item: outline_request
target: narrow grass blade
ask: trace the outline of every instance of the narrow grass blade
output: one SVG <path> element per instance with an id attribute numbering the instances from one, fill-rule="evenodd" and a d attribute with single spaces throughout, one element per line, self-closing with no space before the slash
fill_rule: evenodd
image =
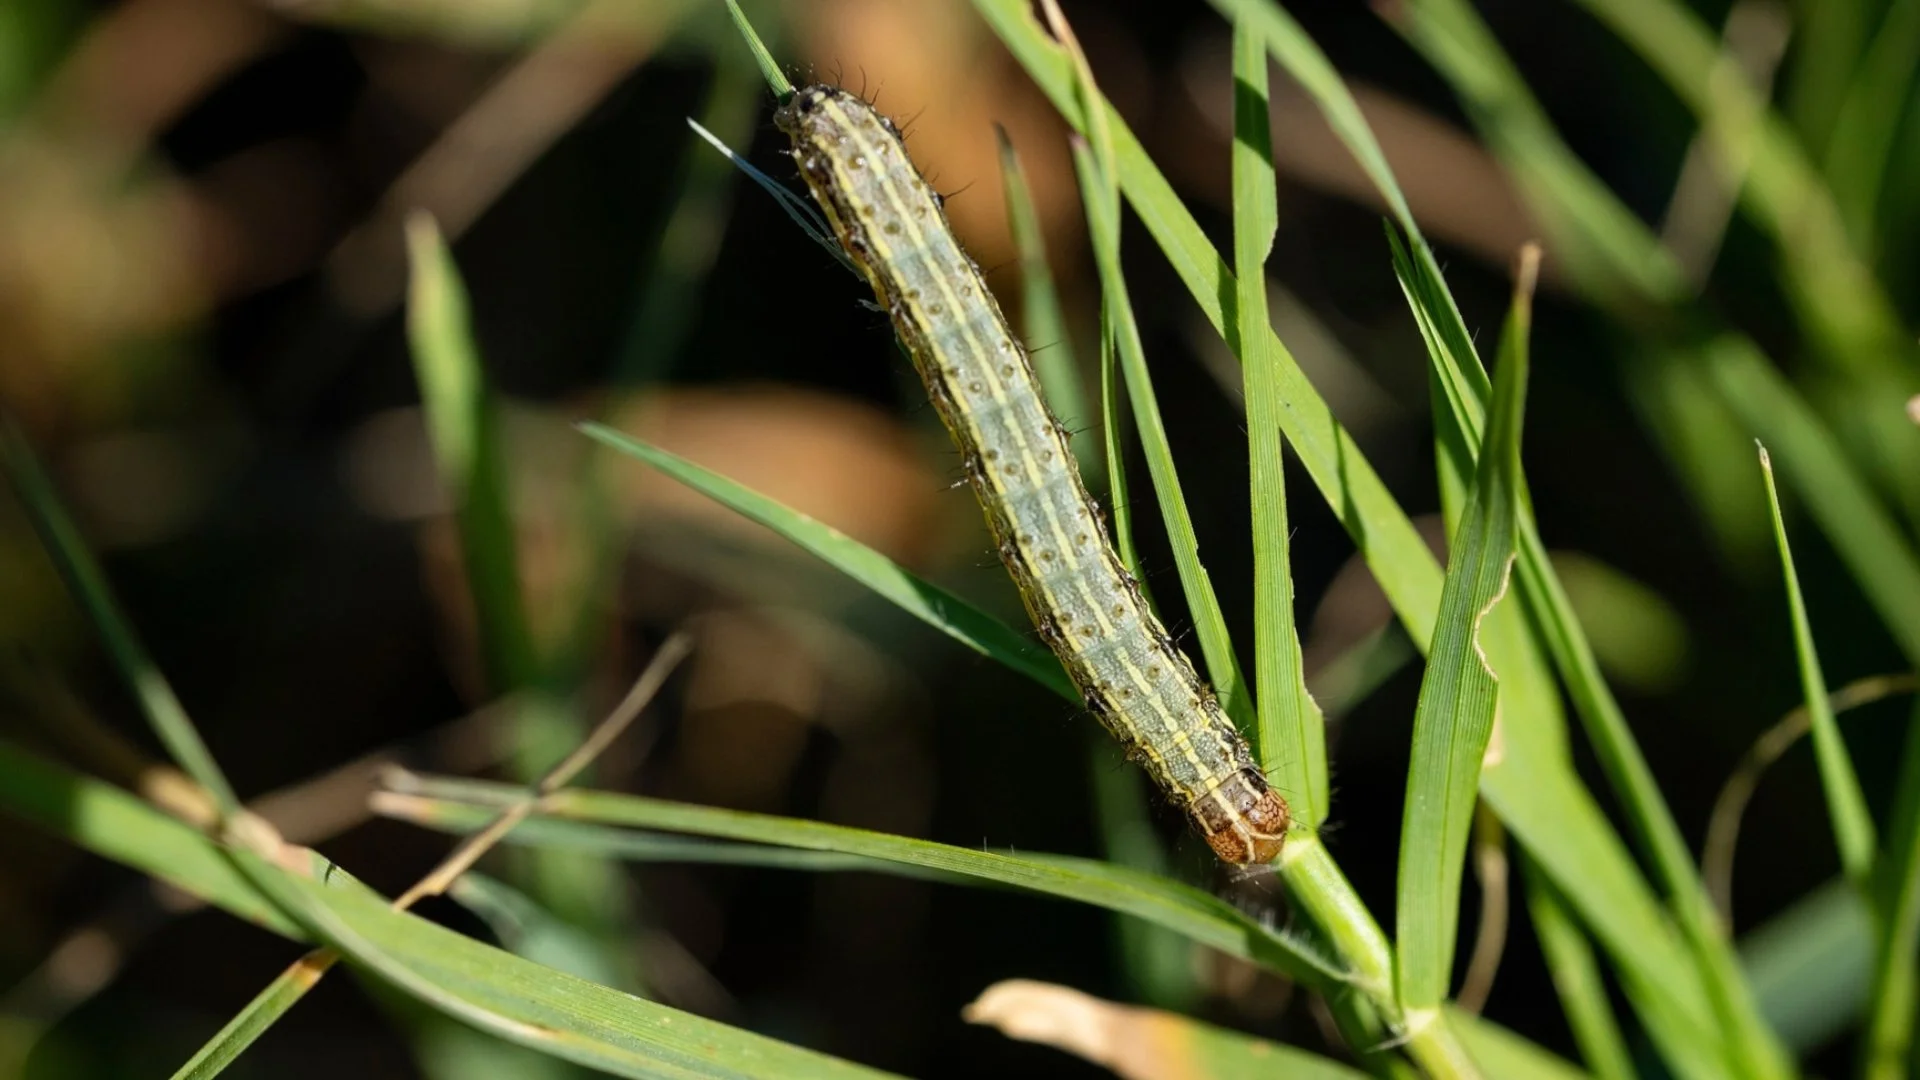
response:
<path id="1" fill-rule="evenodd" d="M 1260 704 L 1257 749 L 1269 777 L 1288 799 L 1295 819 L 1317 828 L 1328 816 L 1329 804 L 1324 719 L 1307 690 L 1295 610 L 1285 483 L 1283 417 L 1287 406 L 1280 393 L 1279 339 L 1269 332 L 1265 266 L 1277 229 L 1277 193 L 1272 157 L 1266 45 L 1256 28 L 1243 21 L 1234 27 L 1235 136 L 1232 157 L 1237 320 L 1230 328 L 1232 350 L 1242 358 L 1249 447 L 1254 563 L 1255 645 L 1255 697 Z"/>
<path id="2" fill-rule="evenodd" d="M 1506 591 L 1515 549 L 1520 498 L 1520 444 L 1527 372 L 1532 293 L 1538 265 L 1537 248 L 1519 276 L 1496 370 L 1493 413 L 1478 461 L 1478 472 L 1453 543 L 1437 629 L 1414 720 L 1413 746 L 1401 836 L 1396 919 L 1397 991 L 1412 1024 L 1437 1010 L 1448 994 L 1458 929 L 1460 883 L 1482 766 L 1495 721 L 1499 684 L 1480 642 L 1481 623 Z"/>
<path id="3" fill-rule="evenodd" d="M 1769 500 L 1776 539 L 1783 568 L 1796 653 L 1819 770 L 1843 870 L 1860 887 L 1867 888 L 1875 857 L 1875 830 L 1865 798 L 1830 703 L 1781 512 L 1771 461 L 1764 446 L 1758 452 Z"/>
<path id="4" fill-rule="evenodd" d="M 1442 581 L 1439 566 L 1405 515 L 1299 368 L 1282 360 L 1280 393 L 1289 404 L 1285 434 L 1329 505 L 1358 546 L 1415 642 L 1429 641 Z M 1123 192 L 1209 321 L 1223 334 L 1238 300 L 1232 272 L 1110 104 L 1101 106 L 1113 144 L 1115 171 Z M 1035 19 L 1026 0 L 972 0 L 977 11 L 1070 124 L 1084 131 L 1071 62 Z"/>
<path id="5" fill-rule="evenodd" d="M 155 876 L 290 938 L 312 941 L 309 933 L 283 913 L 282 902 L 260 887 L 290 891 L 382 958 L 380 972 L 450 1001 L 460 1016 L 517 1043 L 612 1074 L 630 1077 L 876 1077 L 884 1074 L 656 1004 L 541 967 L 408 914 L 391 911 L 385 901 L 342 873 L 299 875 L 229 848 L 143 804 L 130 795 L 0 742 L 0 808 L 97 854 Z"/>
<path id="6" fill-rule="evenodd" d="M 634 291 L 630 314 L 609 380 L 624 390 L 660 382 L 672 373 L 700 308 L 699 298 L 720 251 L 737 185 L 726 163 L 692 145 L 682 152 L 673 194 L 656 244 L 647 254 Z M 747 143 L 753 136 L 763 98 L 745 60 L 725 50 L 717 57 L 706 101 L 701 108 L 702 132 L 713 141 Z"/>
<path id="7" fill-rule="evenodd" d="M 326 950 L 316 950 L 299 959 L 257 995 L 183 1066 L 173 1074 L 173 1080 L 206 1080 L 220 1074 L 310 990 L 335 962 L 336 955 Z"/>
<path id="8" fill-rule="evenodd" d="M 75 599 L 93 623 L 111 659 L 171 758 L 212 796 L 223 815 L 238 809 L 238 800 L 174 692 L 160 672 L 113 595 L 102 568 L 93 557 L 22 432 L 9 416 L 0 415 L 0 459 L 47 551 Z"/>
<path id="9" fill-rule="evenodd" d="M 1085 482 L 1094 491 L 1105 490 L 1106 482 L 1096 435 L 1095 417 L 1075 354 L 1047 255 L 1042 225 L 1024 167 L 1005 130 L 996 126 L 1001 171 L 1010 228 L 1019 259 L 1022 295 L 1022 334 L 1050 409 L 1072 434 L 1070 443 Z"/>
<path id="10" fill-rule="evenodd" d="M 1174 931 L 1198 943 L 1289 974 L 1322 988 L 1344 984 L 1351 976 L 1314 951 L 1306 941 L 1271 928 L 1206 892 L 1160 877 L 1093 860 L 1047 855 L 1016 855 L 969 849 L 829 824 L 573 788 L 546 798 L 529 825 L 543 825 L 548 838 L 564 836 L 575 846 L 603 844 L 608 855 L 622 853 L 612 836 L 592 830 L 613 826 L 612 832 L 653 830 L 858 857 L 1007 886 L 1128 914 Z M 402 800 L 384 796 L 378 803 L 381 812 L 435 828 L 463 832 L 479 827 L 489 816 L 488 808 L 511 796 L 512 786 L 484 782 L 410 777 Z M 509 842 L 526 843 L 537 833 L 511 834 Z"/>
<path id="11" fill-rule="evenodd" d="M 1908 733 L 1885 860 L 1878 870 L 1879 935 L 1863 1055 L 1865 1060 L 1861 1075 L 1866 1080 L 1896 1080 L 1904 1075 L 1913 1047 L 1916 1006 L 1920 1003 L 1920 714 L 1916 716 Z"/>
<path id="12" fill-rule="evenodd" d="M 726 158 L 731 164 L 768 193 L 795 224 L 817 244 L 825 250 L 851 274 L 859 277 L 859 271 L 841 247 L 824 219 L 810 201 L 788 189 L 734 151 L 721 139 L 699 123 L 689 118 L 688 127 Z"/>
<path id="13" fill-rule="evenodd" d="M 1150 795 L 1147 780 L 1138 769 L 1123 768 L 1114 743 L 1102 733 L 1088 733 L 1087 770 L 1104 857 L 1115 864 L 1158 876 L 1166 876 L 1168 858 L 1148 812 Z M 1142 1002 L 1180 1011 L 1191 1011 L 1203 997 L 1191 943 L 1166 929 L 1125 915 L 1114 918 L 1116 951 L 1133 992 Z"/>
<path id="14" fill-rule="evenodd" d="M 1079 701 L 1078 693 L 1054 657 L 1021 633 L 948 592 L 912 574 L 878 552 L 821 523 L 689 461 L 595 422 L 580 423 L 581 432 L 612 448 L 640 460 L 786 538 L 949 637 L 1035 680 L 1069 701 Z"/>
<path id="15" fill-rule="evenodd" d="M 1020 979 L 990 985 L 962 1014 L 968 1022 L 992 1027 L 1011 1038 L 1048 1045 L 1133 1080 L 1156 1077 L 1222 1078 L 1273 1075 L 1299 1080 L 1365 1080 L 1366 1073 L 1307 1051 L 1206 1024 L 1176 1013 L 1107 1001 L 1061 985 Z"/>
<path id="16" fill-rule="evenodd" d="M 1572 916 L 1549 878 L 1528 864 L 1522 876 L 1534 931 L 1569 1025 L 1587 1067 L 1596 1080 L 1634 1080 L 1636 1071 L 1607 994 L 1604 978 L 1588 939 Z"/>
<path id="17" fill-rule="evenodd" d="M 1206 667 L 1221 704 L 1244 733 L 1254 729 L 1253 701 L 1242 677 L 1215 591 L 1199 555 L 1199 547 L 1157 401 L 1119 258 L 1119 201 L 1108 202 L 1110 184 L 1088 143 L 1080 142 L 1074 148 L 1103 295 L 1103 311 L 1111 333 L 1133 418 Z"/>
<path id="18" fill-rule="evenodd" d="M 770 89 L 783 101 L 794 89 L 777 62 L 760 38 L 736 0 L 725 0 L 729 15 L 750 50 Z"/>
<path id="19" fill-rule="evenodd" d="M 496 406 L 472 336 L 466 291 L 435 223 L 422 212 L 408 219 L 406 231 L 411 267 L 407 329 L 436 463 L 456 510 L 468 587 L 474 601 L 483 662 L 494 690 L 502 692 L 527 685 L 535 678 L 537 664 L 519 579 L 516 532 Z"/>
<path id="20" fill-rule="evenodd" d="M 1920 64 L 1920 0 L 1892 0 L 1855 71 L 1839 110 L 1825 156 L 1825 174 L 1853 242 L 1869 260 L 1875 253 L 1881 197 L 1893 148 L 1906 113 L 1916 69 Z M 1870 5 L 1858 5 L 1864 15 Z"/>

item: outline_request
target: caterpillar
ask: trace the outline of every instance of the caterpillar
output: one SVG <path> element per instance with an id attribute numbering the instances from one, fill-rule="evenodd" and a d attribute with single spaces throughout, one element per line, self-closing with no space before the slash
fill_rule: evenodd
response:
<path id="1" fill-rule="evenodd" d="M 1082 483 L 1063 429 L 1045 404 L 1030 362 L 977 267 L 953 236 L 939 199 L 911 162 L 896 127 L 855 94 L 817 84 L 797 90 L 775 113 L 775 124 L 792 142 L 794 160 L 842 246 L 883 305 L 959 450 L 1001 556 L 1040 635 L 1056 654 L 1093 713 L 1189 819 L 1220 859 L 1231 864 L 1271 862 L 1281 849 L 1291 816 L 1212 692 L 1157 619 L 1106 537 L 1102 516 Z"/>

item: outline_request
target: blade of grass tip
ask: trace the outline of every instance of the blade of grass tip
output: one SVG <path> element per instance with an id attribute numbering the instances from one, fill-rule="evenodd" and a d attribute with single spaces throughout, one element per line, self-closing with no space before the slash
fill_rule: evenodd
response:
<path id="1" fill-rule="evenodd" d="M 779 100 L 783 101 L 792 94 L 794 88 L 751 24 L 736 0 L 725 0 L 729 15 L 752 54 L 768 86 Z"/>
<path id="2" fill-rule="evenodd" d="M 440 477 L 456 508 L 468 587 L 475 604 L 484 667 L 496 692 L 528 685 L 536 675 L 535 649 L 524 609 L 517 554 L 517 540 L 498 415 L 472 335 L 467 294 L 435 222 L 422 211 L 407 218 L 406 235 L 411 267 L 407 328 L 429 434 Z"/>
<path id="3" fill-rule="evenodd" d="M 850 273 L 859 276 L 859 271 L 841 248 L 824 219 L 808 200 L 796 194 L 750 163 L 697 121 L 689 118 L 687 122 L 691 130 L 726 157 L 728 161 L 772 196 L 783 211 L 817 244 L 827 251 Z"/>
<path id="4" fill-rule="evenodd" d="M 1920 710 L 1916 710 L 1907 738 L 1885 858 L 1878 871 L 1879 928 L 1870 1012 L 1864 1033 L 1862 1080 L 1893 1080 L 1905 1076 L 1912 1049 L 1916 1004 L 1920 999 L 1920 879 Z"/>
<path id="5" fill-rule="evenodd" d="M 1416 710 L 1400 852 L 1396 928 L 1398 994 L 1412 1024 L 1437 1014 L 1451 978 L 1458 926 L 1461 877 L 1484 759 L 1495 719 L 1499 683 L 1478 641 L 1483 619 L 1505 594 L 1515 551 L 1519 502 L 1521 428 L 1528 366 L 1527 335 L 1540 251 L 1530 246 L 1523 254 L 1496 375 L 1494 406 L 1475 480 L 1452 550 L 1436 635 Z"/>
<path id="6" fill-rule="evenodd" d="M 1587 1067 L 1596 1080 L 1634 1080 L 1637 1074 L 1609 998 L 1603 974 L 1590 943 L 1546 874 L 1522 856 L 1523 880 L 1533 928 L 1572 1034 Z"/>
<path id="7" fill-rule="evenodd" d="M 770 529 L 954 640 L 1023 674 L 1070 701 L 1079 701 L 1079 694 L 1051 654 L 1034 644 L 1032 639 L 946 591 L 906 571 L 885 556 L 834 529 L 680 457 L 597 423 L 587 421 L 576 426 L 582 433 L 618 451 L 653 466 L 674 479 Z"/>
<path id="8" fill-rule="evenodd" d="M 1758 458 L 1764 477 L 1785 581 L 1796 652 L 1818 765 L 1843 870 L 1861 888 L 1867 888 L 1875 856 L 1875 832 L 1870 812 L 1832 710 L 1790 548 L 1767 450 L 1759 445 Z"/>
<path id="9" fill-rule="evenodd" d="M 390 904 L 394 911 L 405 911 L 424 898 L 441 895 L 532 810 L 538 799 L 565 785 L 626 730 L 657 693 L 669 674 L 691 650 L 691 639 L 681 632 L 668 638 L 619 705 L 575 750 L 528 788 L 520 800 L 501 809 L 485 827 L 465 838 L 437 867 Z M 307 993 L 338 962 L 339 954 L 328 947 L 304 955 L 267 986 L 174 1074 L 174 1080 L 197 1080 L 218 1075 Z"/>
<path id="10" fill-rule="evenodd" d="M 1075 140 L 1074 153 L 1086 200 L 1106 311 L 1125 388 L 1155 494 L 1208 673 L 1223 707 L 1242 732 L 1255 735 L 1253 704 L 1238 667 L 1220 606 L 1198 552 L 1198 544 L 1154 392 L 1119 262 L 1118 203 L 1106 204 L 1105 184 L 1086 142 Z"/>
<path id="11" fill-rule="evenodd" d="M 1243 20 L 1234 25 L 1235 138 L 1232 149 L 1235 269 L 1237 280 L 1237 316 L 1230 328 L 1232 350 L 1242 358 L 1249 450 L 1254 563 L 1255 644 L 1255 697 L 1261 704 L 1256 750 L 1270 779 L 1287 798 L 1294 820 L 1315 829 L 1325 821 L 1329 808 L 1324 719 L 1306 688 L 1292 586 L 1282 420 L 1286 407 L 1279 385 L 1279 338 L 1269 333 L 1265 267 L 1277 228 L 1277 193 L 1272 158 L 1266 44 L 1255 28 Z"/>
<path id="12" fill-rule="evenodd" d="M 995 125 L 1000 165 L 1011 234 L 1018 254 L 1022 289 L 1022 329 L 1030 356 L 1051 410 L 1072 433 L 1070 444 L 1088 487 L 1096 492 L 1106 488 L 1104 470 L 1098 456 L 1093 419 L 1080 369 L 1077 363 L 1046 252 L 1043 230 L 1026 172 L 1005 129 Z"/>
<path id="13" fill-rule="evenodd" d="M 0 414 L 0 458 L 45 548 L 72 595 L 94 625 L 112 661 L 172 760 L 212 796 L 223 818 L 237 811 L 240 803 L 182 705 L 137 636 L 109 586 L 105 574 L 84 543 L 77 526 L 61 503 L 53 484 L 40 465 L 26 437 L 10 414 Z"/>

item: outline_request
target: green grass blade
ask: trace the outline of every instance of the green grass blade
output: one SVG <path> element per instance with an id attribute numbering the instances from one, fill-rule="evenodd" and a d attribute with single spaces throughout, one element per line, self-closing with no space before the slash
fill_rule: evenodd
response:
<path id="1" fill-rule="evenodd" d="M 782 102 L 791 94 L 794 88 L 769 50 L 762 41 L 736 0 L 725 0 L 729 15 L 751 52 L 768 86 Z"/>
<path id="2" fill-rule="evenodd" d="M 1002 885 L 1124 913 L 1180 933 L 1188 939 L 1324 987 L 1344 984 L 1350 976 L 1314 951 L 1307 942 L 1271 928 L 1206 892 L 1157 876 L 1098 861 L 1061 856 L 1017 855 L 958 847 L 830 824 L 582 789 L 570 789 L 548 797 L 528 825 L 544 825 L 547 837 L 566 835 L 571 846 L 601 845 L 606 854 L 622 854 L 611 836 L 593 831 L 657 830 L 732 841 L 846 855 Z M 381 811 L 419 823 L 460 833 L 479 827 L 490 817 L 489 806 L 514 797 L 512 785 L 420 777 L 409 779 L 406 800 L 382 799 Z M 509 834 L 508 843 L 528 843 L 540 833 Z"/>
<path id="3" fill-rule="evenodd" d="M 1916 68 L 1920 63 L 1920 0 L 1893 0 L 1888 5 L 1878 33 L 1873 36 L 1855 72 L 1839 110 L 1825 157 L 1825 174 L 1853 242 L 1870 259 L 1875 253 L 1881 196 L 1893 147 L 1905 115 Z"/>
<path id="4" fill-rule="evenodd" d="M 530 684 L 537 665 L 520 586 L 516 535 L 497 412 L 472 335 L 466 291 L 435 223 L 422 213 L 408 219 L 406 231 L 411 267 L 407 328 L 430 438 L 440 477 L 456 509 L 467 581 L 474 602 L 484 668 L 494 689 L 502 692 Z"/>
<path id="5" fill-rule="evenodd" d="M 1613 1011 L 1599 964 L 1587 938 L 1547 876 L 1529 863 L 1524 874 L 1527 901 L 1534 931 L 1572 1033 L 1590 1072 L 1599 1080 L 1632 1080 L 1636 1075 L 1630 1054 Z"/>
<path id="6" fill-rule="evenodd" d="M 1843 870 L 1858 886 L 1865 888 L 1874 863 L 1875 830 L 1860 783 L 1849 756 L 1828 695 L 1781 512 L 1771 461 L 1764 447 L 1759 448 L 1759 460 L 1769 500 L 1776 539 L 1783 569 L 1796 652 L 1819 770 Z"/>
<path id="7" fill-rule="evenodd" d="M 1243 732 L 1254 728 L 1252 701 L 1242 678 L 1218 600 L 1200 557 L 1198 544 L 1156 398 L 1119 259 L 1119 205 L 1106 202 L 1110 194 L 1099 165 L 1086 142 L 1074 147 L 1103 294 L 1103 308 L 1110 328 L 1134 422 L 1206 667 L 1223 707 Z"/>
<path id="8" fill-rule="evenodd" d="M 171 758 L 212 796 L 224 816 L 238 809 L 238 800 L 169 683 L 160 672 L 113 595 L 104 572 L 88 548 L 24 435 L 9 415 L 0 415 L 0 459 L 47 551 L 75 599 L 96 628 L 113 663 Z"/>
<path id="9" fill-rule="evenodd" d="M 1070 701 L 1079 701 L 1078 693 L 1055 658 L 1018 631 L 952 594 L 908 572 L 882 554 L 830 527 L 678 456 L 593 421 L 577 425 L 584 434 L 612 448 L 640 460 L 791 541 L 915 617 L 971 649 L 1035 680 Z"/>
<path id="10" fill-rule="evenodd" d="M 418 918 L 388 909 L 387 902 L 341 873 L 304 877 L 268 864 L 250 853 L 224 849 L 209 838 L 120 791 L 0 742 L 0 808 L 97 854 L 143 871 L 288 937 L 312 940 L 262 888 L 296 891 L 302 905 L 317 910 L 382 957 L 380 975 L 398 975 L 409 990 L 423 986 L 461 1010 L 462 1018 L 486 1017 L 493 1033 L 548 1054 L 626 1077 L 879 1077 L 881 1073 L 656 1004 L 541 967 Z"/>
<path id="11" fill-rule="evenodd" d="M 1920 1001 L 1920 886 L 1920 719 L 1917 715 L 1908 732 L 1885 860 L 1878 873 L 1880 924 L 1861 1075 L 1866 1080 L 1896 1080 L 1904 1075 L 1912 1053 L 1916 1006 Z"/>
<path id="12" fill-rule="evenodd" d="M 334 954 L 325 950 L 315 950 L 294 963 L 250 1001 L 185 1064 L 173 1074 L 173 1080 L 206 1080 L 221 1073 L 307 993 L 334 962 Z"/>
<path id="13" fill-rule="evenodd" d="M 1022 334 L 1049 407 L 1072 434 L 1069 441 L 1085 482 L 1095 492 L 1107 487 L 1096 435 L 1095 417 L 1076 358 L 1047 255 L 1042 226 L 1026 172 L 1005 130 L 996 126 L 1001 173 L 1011 234 L 1018 254 L 1022 294 Z"/>
<path id="14" fill-rule="evenodd" d="M 1401 837 L 1396 916 L 1397 983 L 1400 1002 L 1414 1025 L 1438 1010 L 1449 990 L 1458 926 L 1460 885 L 1482 765 L 1495 720 L 1498 679 L 1481 647 L 1481 623 L 1506 591 L 1514 555 L 1520 499 L 1520 447 L 1536 254 L 1532 268 L 1521 275 L 1503 338 L 1493 409 L 1474 484 L 1453 543 L 1437 629 L 1415 715 L 1413 743 Z"/>
<path id="15" fill-rule="evenodd" d="M 1441 586 L 1440 568 L 1407 517 L 1298 367 L 1282 359 L 1281 395 L 1289 404 L 1285 434 L 1327 502 L 1352 537 L 1416 643 L 1429 641 Z M 1109 102 L 1102 109 L 1113 143 L 1115 169 L 1123 192 L 1211 324 L 1224 333 L 1237 302 L 1233 274 Z M 1070 60 L 1034 18 L 1026 0 L 972 0 L 977 11 L 1070 124 L 1084 131 Z"/>
<path id="16" fill-rule="evenodd" d="M 1581 0 L 1582 5 L 1630 46 L 1697 115 L 1703 128 L 1713 134 L 1727 160 L 1746 163 L 1741 199 L 1758 224 L 1774 236 L 1786 275 L 1804 309 L 1803 317 L 1817 340 L 1825 338 L 1827 357 L 1859 374 L 1875 373 L 1905 385 L 1915 381 L 1901 370 L 1913 351 L 1894 308 L 1848 238 L 1841 215 L 1822 179 L 1786 128 L 1744 79 L 1719 77 L 1717 36 L 1688 8 L 1671 0 Z"/>
<path id="17" fill-rule="evenodd" d="M 1268 775 L 1288 800 L 1295 819 L 1315 829 L 1326 820 L 1329 805 L 1324 718 L 1307 691 L 1295 609 L 1286 500 L 1283 423 L 1286 404 L 1280 393 L 1280 341 L 1269 331 L 1265 268 L 1277 227 L 1276 182 L 1272 160 L 1266 45 L 1259 32 L 1243 21 L 1234 28 L 1235 130 L 1232 158 L 1237 319 L 1230 329 L 1232 350 L 1242 358 L 1251 479 L 1251 516 L 1254 543 L 1255 693 L 1260 704 L 1257 749 Z"/>

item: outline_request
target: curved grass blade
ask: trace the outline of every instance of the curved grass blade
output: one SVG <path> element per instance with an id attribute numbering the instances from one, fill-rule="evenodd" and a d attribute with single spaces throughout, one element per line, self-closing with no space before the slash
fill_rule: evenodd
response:
<path id="1" fill-rule="evenodd" d="M 508 843 L 529 843 L 533 837 L 562 838 L 571 846 L 601 846 L 608 855 L 622 853 L 612 834 L 632 830 L 659 831 L 862 858 L 1039 893 L 1131 915 L 1179 933 L 1196 943 L 1285 972 L 1322 989 L 1345 984 L 1351 976 L 1316 953 L 1308 942 L 1269 927 L 1209 893 L 1160 877 L 1093 860 L 1051 855 L 1016 855 L 964 848 L 837 825 L 581 789 L 570 789 L 548 797 L 528 824 L 544 831 L 511 834 Z M 405 783 L 406 801 L 381 800 L 382 812 L 434 828 L 464 833 L 487 820 L 489 808 L 510 797 L 515 788 L 497 783 L 412 776 Z"/>
<path id="2" fill-rule="evenodd" d="M 1780 508 L 1770 457 L 1763 445 L 1758 451 L 1784 574 L 1797 658 L 1820 773 L 1843 870 L 1858 887 L 1867 888 L 1875 857 L 1875 830 L 1866 802 L 1835 717 L 1820 664 Z"/>
<path id="3" fill-rule="evenodd" d="M 1412 1024 L 1437 1010 L 1449 991 L 1458 928 L 1460 883 L 1482 766 L 1495 721 L 1499 682 L 1480 643 L 1481 623 L 1506 592 L 1515 550 L 1520 499 L 1520 441 L 1527 372 L 1532 289 L 1537 276 L 1539 251 L 1530 248 L 1517 282 L 1496 373 L 1493 414 L 1478 461 L 1478 470 L 1452 548 L 1437 630 L 1417 707 L 1400 849 L 1396 934 L 1398 994 Z"/>
<path id="4" fill-rule="evenodd" d="M 1274 785 L 1287 796 L 1294 817 L 1316 829 L 1328 817 L 1329 803 L 1324 719 L 1307 690 L 1295 611 L 1285 484 L 1283 418 L 1287 407 L 1280 391 L 1280 340 L 1269 332 L 1265 268 L 1277 227 L 1277 193 L 1272 159 L 1266 45 L 1256 28 L 1243 20 L 1234 26 L 1235 136 L 1232 157 L 1237 318 L 1229 329 L 1233 351 L 1242 358 L 1249 449 L 1254 561 L 1255 653 L 1255 696 L 1262 703 L 1256 747 Z"/>
<path id="5" fill-rule="evenodd" d="M 300 899 L 371 946 L 403 977 L 451 997 L 469 1012 L 481 1012 L 505 1023 L 493 1032 L 541 1051 L 617 1075 L 632 1077 L 878 1077 L 886 1074 L 659 1005 L 537 965 L 386 906 L 387 902 L 341 873 L 326 874 L 318 856 L 312 878 L 292 873 L 247 852 L 223 848 L 201 833 L 150 808 L 128 794 L 0 742 L 0 807 L 88 850 L 152 875 L 295 940 L 314 940 L 259 883 L 270 880 L 273 890 L 297 890 Z"/>
<path id="6" fill-rule="evenodd" d="M 948 592 L 912 574 L 879 553 L 834 529 L 678 456 L 592 421 L 577 425 L 585 435 L 661 470 L 671 477 L 772 530 L 956 641 L 1035 680 L 1071 702 L 1080 697 L 1056 659 L 1017 631 Z"/>

